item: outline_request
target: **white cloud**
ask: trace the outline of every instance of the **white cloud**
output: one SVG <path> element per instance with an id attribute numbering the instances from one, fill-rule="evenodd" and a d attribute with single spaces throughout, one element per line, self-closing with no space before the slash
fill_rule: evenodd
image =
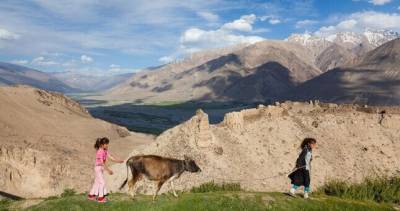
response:
<path id="1" fill-rule="evenodd" d="M 160 58 L 159 57 L 159 62 L 163 64 L 166 64 L 171 62 L 175 60 L 175 57 L 173 56 L 164 56 Z"/>
<path id="2" fill-rule="evenodd" d="M 219 20 L 219 16 L 216 14 L 210 13 L 212 12 L 208 12 L 202 11 L 204 12 L 198 12 L 197 15 L 198 15 L 204 19 L 210 22 L 215 22 Z"/>
<path id="3" fill-rule="evenodd" d="M 29 63 L 29 61 L 27 60 L 14 60 L 10 62 L 16 64 L 20 65 L 24 65 Z"/>
<path id="4" fill-rule="evenodd" d="M 2 28 L 0 28 L 0 40 L 15 40 L 19 39 L 20 35 L 17 34 Z"/>
<path id="5" fill-rule="evenodd" d="M 314 25 L 318 23 L 318 21 L 306 19 L 305 20 L 297 21 L 295 25 L 295 28 L 306 28 L 310 26 Z"/>
<path id="6" fill-rule="evenodd" d="M 360 32 L 367 28 L 376 30 L 383 29 L 391 30 L 396 31 L 400 31 L 400 13 L 384 13 L 371 11 L 362 12 L 354 13 L 342 19 L 338 24 L 329 26 L 324 26 L 314 33 L 321 36 L 325 36 L 339 32 L 349 31 L 354 32 Z"/>
<path id="7" fill-rule="evenodd" d="M 344 31 L 348 31 L 352 29 L 357 25 L 358 21 L 353 19 L 348 19 L 350 20 L 345 20 L 341 22 L 337 25 L 337 27 L 344 30 Z"/>
<path id="8" fill-rule="evenodd" d="M 0 28 L 8 31 L 0 31 L 0 53 L 17 56 L 8 60 L 21 58 L 42 56 L 44 60 L 35 60 L 36 64 L 53 64 L 58 62 L 57 71 L 61 71 L 67 68 L 89 66 L 82 63 L 80 57 L 84 54 L 91 57 L 94 63 L 110 54 L 120 54 L 122 58 L 128 60 L 134 56 L 138 55 L 142 58 L 146 58 L 145 65 L 155 56 L 160 58 L 160 54 L 169 55 L 172 49 L 203 49 L 204 45 L 197 45 L 193 43 L 183 46 L 178 37 L 186 30 L 193 26 L 207 31 L 211 27 L 220 27 L 221 19 L 217 14 L 227 14 L 239 8 L 248 3 L 238 2 L 233 3 L 223 0 L 200 1 L 164 0 L 131 0 L 103 1 L 91 0 L 72 0 L 61 4 L 56 1 L 38 0 L 30 0 L 28 4 L 17 1 L 5 1 L 0 4 Z M 248 42 L 255 39 L 259 40 L 263 38 L 242 35 L 243 28 L 237 27 L 232 23 L 232 29 L 217 33 L 225 36 L 217 46 L 224 46 L 229 43 Z M 244 22 L 246 32 L 255 33 L 253 22 L 255 15 L 249 15 L 249 17 L 243 16 L 239 23 Z M 63 56 L 56 58 L 42 53 L 45 52 L 61 52 Z M 108 64 L 95 64 L 105 70 L 109 70 Z M 215 31 L 222 30 L 219 28 L 211 28 Z M 57 67 L 50 66 L 52 72 Z M 4 39 L 16 39 L 11 42 Z M 70 60 L 75 57 L 75 62 Z M 132 65 L 136 62 L 131 60 Z"/>
<path id="9" fill-rule="evenodd" d="M 184 32 L 180 39 L 181 45 L 181 49 L 189 53 L 190 53 L 205 49 L 216 48 L 228 46 L 235 45 L 243 43 L 250 44 L 263 40 L 263 38 L 258 36 L 249 36 L 234 34 L 230 31 L 223 29 L 214 30 L 206 31 L 201 29 L 195 28 L 190 28 Z"/>
<path id="10" fill-rule="evenodd" d="M 205 30 L 195 27 L 189 28 L 181 35 L 180 40 L 180 45 L 178 49 L 179 53 L 176 54 L 184 54 L 191 53 L 202 50 L 207 49 L 218 48 L 240 44 L 251 44 L 263 40 L 263 38 L 258 36 L 252 36 L 240 34 L 242 32 L 246 33 L 250 32 L 254 33 L 258 31 L 258 29 L 253 29 L 253 25 L 257 17 L 253 14 L 245 15 L 236 20 L 235 21 L 223 24 L 220 28 L 213 30 Z M 176 56 L 172 56 L 164 57 L 160 58 L 160 62 L 168 62 L 172 58 L 176 59 L 178 57 Z"/>
<path id="11" fill-rule="evenodd" d="M 58 65 L 58 62 L 50 60 L 51 59 L 46 59 L 45 57 L 41 56 L 39 57 L 34 58 L 31 62 L 31 64 L 36 65 L 43 66 L 47 66 Z"/>
<path id="12" fill-rule="evenodd" d="M 86 55 L 82 55 L 80 58 L 82 63 L 86 64 L 91 63 L 93 62 L 93 58 L 90 57 Z"/>
<path id="13" fill-rule="evenodd" d="M 248 15 L 245 15 L 240 17 L 240 19 L 238 19 L 232 22 L 227 23 L 222 26 L 222 29 L 233 30 L 248 32 L 252 31 L 253 29 L 252 25 L 253 25 L 256 19 L 256 15 L 252 14 Z"/>
<path id="14" fill-rule="evenodd" d="M 82 54 L 90 51 L 92 57 L 95 53 L 106 54 L 97 50 L 104 49 L 115 51 L 130 56 L 134 54 L 143 56 L 144 52 L 149 57 L 161 51 L 166 51 L 176 46 L 177 40 L 181 31 L 193 25 L 203 26 L 209 24 L 192 17 L 199 11 L 213 11 L 219 6 L 224 8 L 217 11 L 228 10 L 224 7 L 231 5 L 220 0 L 205 1 L 157 0 L 152 1 L 142 0 L 121 0 L 100 2 L 96 0 L 72 0 L 61 4 L 56 1 L 38 0 L 32 0 L 27 3 L 22 3 L 18 1 L 10 1 L 2 2 L 0 8 L 0 28 L 8 29 L 8 31 L 17 32 L 20 36 L 10 36 L 14 38 L 19 37 L 18 42 L 4 43 L 0 37 L 0 49 L 7 53 L 26 56 L 42 55 L 42 52 L 61 52 L 65 54 Z M 201 13 L 209 19 L 213 19 L 218 15 L 207 12 L 211 14 Z M 105 16 L 104 11 L 109 11 Z"/>
<path id="15" fill-rule="evenodd" d="M 383 5 L 391 2 L 391 0 L 369 0 L 369 3 L 376 5 Z"/>
<path id="16" fill-rule="evenodd" d="M 259 17 L 259 20 L 263 21 L 267 21 L 271 24 L 273 25 L 278 24 L 282 22 L 280 19 L 275 16 L 271 15 L 265 15 L 267 16 L 263 16 Z"/>
<path id="17" fill-rule="evenodd" d="M 271 19 L 270 18 L 269 23 L 273 25 L 281 23 L 282 22 L 278 19 Z"/>

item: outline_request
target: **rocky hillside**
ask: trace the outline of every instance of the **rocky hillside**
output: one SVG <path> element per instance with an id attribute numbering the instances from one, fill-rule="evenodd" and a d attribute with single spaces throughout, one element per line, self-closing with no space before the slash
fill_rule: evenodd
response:
<path id="1" fill-rule="evenodd" d="M 315 61 L 316 66 L 323 72 L 327 71 L 346 64 L 347 63 L 351 63 L 356 57 L 351 51 L 337 44 L 332 44 L 321 52 L 317 57 Z"/>
<path id="2" fill-rule="evenodd" d="M 21 84 L 28 85 L 42 89 L 51 91 L 55 91 L 65 93 L 77 92 L 81 90 L 72 87 L 62 82 L 56 78 L 49 74 L 36 70 L 22 66 L 8 63 L 0 62 L 0 85 L 10 85 Z"/>
<path id="3" fill-rule="evenodd" d="M 273 106 L 254 108 L 226 114 L 224 121 L 216 125 L 209 125 L 208 116 L 200 110 L 196 115 L 186 122 L 161 134 L 154 143 L 134 150 L 130 155 L 147 154 L 153 154 L 183 159 L 184 154 L 194 158 L 203 171 L 197 174 L 184 173 L 175 184 L 181 189 L 188 189 L 193 186 L 213 180 L 217 182 L 239 182 L 245 189 L 260 191 L 287 191 L 289 184 L 288 174 L 294 167 L 294 162 L 298 155 L 300 142 L 306 137 L 315 137 L 318 142 L 318 147 L 314 152 L 311 174 L 313 189 L 330 179 L 340 179 L 354 182 L 371 175 L 400 174 L 400 142 L 398 138 L 400 134 L 400 111 L 398 107 L 361 107 L 353 105 L 346 105 L 326 104 L 317 102 L 305 103 L 289 102 Z M 123 163 L 113 166 L 116 174 L 108 178 L 112 190 L 116 190 L 126 177 L 126 167 Z M 151 192 L 155 185 L 146 180 L 136 187 L 139 192 Z M 169 191 L 169 186 L 165 185 L 161 191 Z"/>
<path id="4" fill-rule="evenodd" d="M 89 189 L 91 184 L 93 175 L 94 155 L 95 151 L 93 147 L 96 138 L 106 136 L 111 139 L 111 150 L 122 157 L 140 143 L 151 141 L 151 137 L 131 133 L 124 128 L 91 117 L 87 111 L 76 102 L 58 93 L 49 92 L 31 87 L 20 86 L 16 87 L 0 87 L 0 191 L 24 197 L 44 197 L 59 194 L 66 188 L 73 188 L 79 191 L 85 191 Z"/>
<path id="5" fill-rule="evenodd" d="M 301 45 L 280 41 L 264 41 L 248 46 L 235 48 L 229 53 L 225 51 L 214 58 L 208 57 L 200 60 L 192 65 L 184 65 L 186 61 L 180 62 L 164 66 L 159 70 L 154 70 L 150 72 L 143 72 L 134 76 L 130 82 L 114 88 L 97 99 L 120 100 L 130 100 L 141 102 L 179 101 L 196 100 L 233 101 L 257 101 L 274 100 L 282 93 L 289 90 L 294 86 L 318 75 L 322 72 L 313 64 L 314 59 L 310 51 Z"/>
<path id="6" fill-rule="evenodd" d="M 400 99 L 400 39 L 396 39 L 388 42 L 363 56 L 354 60 L 355 65 L 333 69 L 297 87 L 290 99 L 305 100 L 317 99 L 328 102 L 357 103 L 375 105 L 400 105 Z"/>

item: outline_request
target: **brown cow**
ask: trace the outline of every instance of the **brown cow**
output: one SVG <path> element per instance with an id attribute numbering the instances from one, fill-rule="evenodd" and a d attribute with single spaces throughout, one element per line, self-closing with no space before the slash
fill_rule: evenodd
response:
<path id="1" fill-rule="evenodd" d="M 180 177 L 182 173 L 186 171 L 191 172 L 200 172 L 201 170 L 194 160 L 190 159 L 185 156 L 185 160 L 181 160 L 152 155 L 142 155 L 140 156 L 133 156 L 129 158 L 126 162 L 127 168 L 127 178 L 120 187 L 121 190 L 126 184 L 128 180 L 129 174 L 129 168 L 131 169 L 132 177 L 128 184 L 129 188 L 128 192 L 134 197 L 135 193 L 133 192 L 133 188 L 136 182 L 140 180 L 144 176 L 148 179 L 152 181 L 157 181 L 158 183 L 156 191 L 153 196 L 153 202 L 162 186 L 166 182 L 170 182 L 173 193 L 175 197 L 179 197 L 178 196 L 175 191 L 173 180 Z"/>

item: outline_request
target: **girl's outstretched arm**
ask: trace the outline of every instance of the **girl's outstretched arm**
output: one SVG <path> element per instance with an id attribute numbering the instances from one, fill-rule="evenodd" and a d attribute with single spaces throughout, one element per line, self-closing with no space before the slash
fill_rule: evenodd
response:
<path id="1" fill-rule="evenodd" d="M 110 154 L 108 154 L 108 158 L 109 157 L 111 161 L 118 163 L 122 163 L 125 161 L 123 160 L 122 160 Z"/>

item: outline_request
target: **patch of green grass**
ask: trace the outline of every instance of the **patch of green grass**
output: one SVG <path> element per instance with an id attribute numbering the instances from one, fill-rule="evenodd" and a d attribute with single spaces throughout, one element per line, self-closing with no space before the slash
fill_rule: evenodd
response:
<path id="1" fill-rule="evenodd" d="M 8 210 L 9 210 L 9 206 L 10 206 L 12 202 L 11 200 L 3 199 L 4 200 L 0 200 L 0 210 L 5 210 L 3 211 Z"/>
<path id="2" fill-rule="evenodd" d="M 253 107 L 257 105 L 253 104 L 236 102 L 213 102 L 189 101 L 185 102 L 173 101 L 165 101 L 163 102 L 145 104 L 145 106 L 158 107 L 160 107 L 168 109 L 174 109 L 191 110 L 195 111 L 200 108 L 203 109 L 208 109 L 212 110 L 219 109 L 230 109 L 240 107 Z"/>
<path id="3" fill-rule="evenodd" d="M 127 126 L 127 129 L 131 131 L 142 133 L 145 133 L 155 135 L 159 135 L 166 130 L 163 129 L 147 127 L 142 127 L 134 125 L 131 126 Z"/>
<path id="4" fill-rule="evenodd" d="M 159 196 L 155 202 L 152 202 L 151 196 L 137 195 L 134 201 L 128 196 L 124 194 L 112 194 L 107 198 L 111 201 L 105 204 L 100 204 L 96 202 L 87 200 L 84 194 L 65 197 L 52 200 L 46 200 L 27 209 L 36 211 L 47 210 L 128 210 L 177 211 L 208 210 L 212 211 L 229 210 L 266 210 L 281 211 L 304 210 L 344 210 L 348 211 L 365 210 L 394 210 L 390 204 L 378 203 L 371 201 L 360 201 L 328 196 L 315 196 L 308 200 L 303 199 L 299 197 L 295 198 L 289 197 L 281 193 L 258 193 L 238 191 L 232 192 L 227 192 L 217 191 L 219 192 L 195 193 L 182 193 L 177 199 L 170 194 L 163 194 Z"/>
<path id="5" fill-rule="evenodd" d="M 57 196 L 50 196 L 46 198 L 44 199 L 46 200 L 54 200 L 60 198 Z"/>
<path id="6" fill-rule="evenodd" d="M 347 182 L 334 180 L 327 183 L 318 190 L 318 192 L 322 192 L 328 195 L 332 196 L 336 196 L 344 198 L 354 199 L 361 200 L 372 200 L 378 202 L 383 202 L 400 204 L 400 177 L 396 177 L 388 178 L 383 177 L 379 178 L 367 178 L 360 183 L 355 184 L 351 184 Z"/>
<path id="7" fill-rule="evenodd" d="M 60 196 L 63 197 L 67 197 L 71 196 L 76 195 L 76 191 L 74 189 L 66 188 L 68 189 L 64 189 L 63 194 L 62 192 Z"/>
<path id="8" fill-rule="evenodd" d="M 267 207 L 254 197 L 243 199 L 236 195 L 224 195 L 222 194 L 218 195 L 210 194 L 206 195 L 190 194 L 183 194 L 177 199 L 169 195 L 162 195 L 153 203 L 150 196 L 139 195 L 135 200 L 131 200 L 128 196 L 121 194 L 113 194 L 109 196 L 110 202 L 103 204 L 87 200 L 84 195 L 80 195 L 57 199 L 50 201 L 45 201 L 28 209 L 29 210 L 107 210 L 152 210 L 156 211 L 183 210 L 265 210 Z"/>
<path id="9" fill-rule="evenodd" d="M 240 191 L 242 190 L 240 184 L 241 183 L 226 183 L 218 184 L 213 181 L 206 183 L 204 183 L 197 187 L 193 187 L 190 192 L 195 193 L 205 193 L 209 192 L 226 191 Z"/>
<path id="10" fill-rule="evenodd" d="M 160 102 L 148 104 L 144 104 L 146 105 L 157 106 L 174 106 L 179 105 L 185 103 L 184 101 L 162 101 Z"/>
<path id="11" fill-rule="evenodd" d="M 294 210 L 299 211 L 332 211 L 337 210 L 344 211 L 377 211 L 394 210 L 391 204 L 382 204 L 374 202 L 368 201 L 360 201 L 348 199 L 343 199 L 336 197 L 332 197 L 324 195 L 314 196 L 306 200 L 299 196 L 297 198 L 279 197 L 275 195 L 274 199 L 276 200 L 269 205 L 267 210 L 280 211 L 290 211 Z M 278 195 L 282 195 L 282 193 L 275 193 Z"/>

